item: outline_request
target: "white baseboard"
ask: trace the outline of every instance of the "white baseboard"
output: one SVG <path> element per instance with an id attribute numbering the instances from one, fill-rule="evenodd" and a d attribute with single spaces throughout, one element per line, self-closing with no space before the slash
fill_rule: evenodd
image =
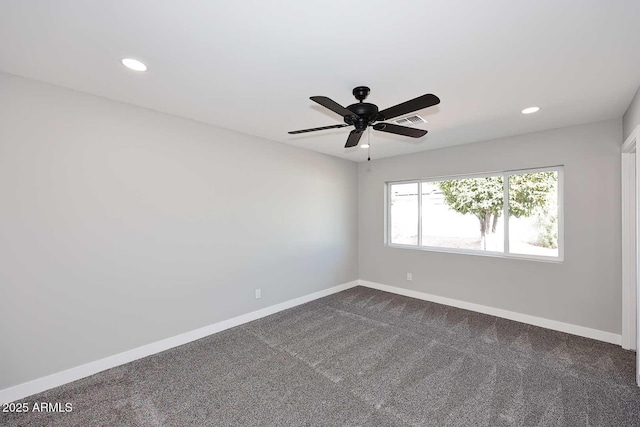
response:
<path id="1" fill-rule="evenodd" d="M 617 345 L 621 345 L 621 335 L 562 322 L 491 307 L 482 305 L 416 291 L 377 283 L 364 280 L 359 280 L 359 285 L 371 288 L 405 296 L 477 312 L 545 328 L 601 341 Z"/>
<path id="2" fill-rule="evenodd" d="M 159 341 L 60 372 L 8 388 L 0 391 L 0 404 L 12 402 L 89 376 L 181 345 L 197 340 L 202 338 L 267 316 L 335 293 L 349 289 L 358 285 L 358 281 L 356 280 L 287 301 L 210 325 Z"/>

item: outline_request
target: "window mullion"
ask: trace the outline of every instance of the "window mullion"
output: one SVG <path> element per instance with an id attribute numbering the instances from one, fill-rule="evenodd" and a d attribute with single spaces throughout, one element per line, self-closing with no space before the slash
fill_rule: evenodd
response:
<path id="1" fill-rule="evenodd" d="M 420 180 L 418 183 L 418 246 L 421 247 L 422 245 L 422 216 L 423 218 L 422 211 L 422 183 Z"/>
<path id="2" fill-rule="evenodd" d="M 507 254 L 510 252 L 509 243 L 509 175 L 505 173 L 503 176 L 503 218 L 504 234 L 504 253 Z"/>

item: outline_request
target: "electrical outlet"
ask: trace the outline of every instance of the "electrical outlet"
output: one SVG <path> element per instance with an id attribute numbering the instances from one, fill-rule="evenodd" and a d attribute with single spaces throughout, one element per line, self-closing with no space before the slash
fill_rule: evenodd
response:
<path id="1" fill-rule="evenodd" d="M 406 278 L 407 281 L 412 281 L 412 273 L 407 273 Z"/>
<path id="2" fill-rule="evenodd" d="M 256 289 L 255 292 L 255 299 L 260 299 L 261 297 L 261 289 Z"/>

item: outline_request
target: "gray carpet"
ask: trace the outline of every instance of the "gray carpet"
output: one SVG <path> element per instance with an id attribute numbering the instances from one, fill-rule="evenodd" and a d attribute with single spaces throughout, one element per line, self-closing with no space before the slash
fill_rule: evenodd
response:
<path id="1" fill-rule="evenodd" d="M 23 401 L 72 402 L 74 411 L 64 414 L 0 414 L 0 426 L 23 426 L 382 426 L 640 426 L 640 390 L 634 384 L 634 353 L 612 345 L 476 313 L 365 288 L 357 287 L 93 376 L 29 398 Z"/>

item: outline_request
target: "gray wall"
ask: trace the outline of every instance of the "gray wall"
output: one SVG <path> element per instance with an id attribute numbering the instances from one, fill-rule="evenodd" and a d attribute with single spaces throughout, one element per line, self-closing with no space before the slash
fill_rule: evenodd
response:
<path id="1" fill-rule="evenodd" d="M 357 279 L 357 164 L 223 129 L 0 73 L 0 293 L 0 389 L 95 360 L 293 298 Z M 262 288 L 262 299 L 254 300 L 254 288 Z"/>
<path id="2" fill-rule="evenodd" d="M 623 142 L 633 131 L 640 123 L 640 88 L 639 88 L 631 102 L 623 117 Z"/>
<path id="3" fill-rule="evenodd" d="M 621 194 L 620 162 L 621 120 L 605 122 L 535 133 L 480 143 L 373 161 L 359 164 L 359 271 L 361 279 L 423 292 L 615 333 L 621 332 Z M 384 183 L 388 181 L 481 172 L 540 167 L 554 165 L 565 165 L 565 262 L 555 263 L 420 251 L 385 247 L 383 243 Z M 406 281 L 406 272 L 413 272 L 413 282 Z"/>

